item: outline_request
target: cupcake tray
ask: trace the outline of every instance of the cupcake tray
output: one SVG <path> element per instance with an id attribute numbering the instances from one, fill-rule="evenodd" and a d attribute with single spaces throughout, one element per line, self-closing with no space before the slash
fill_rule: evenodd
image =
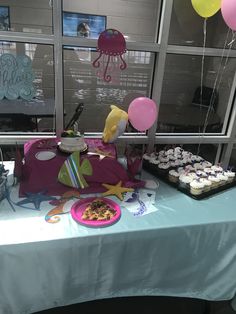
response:
<path id="1" fill-rule="evenodd" d="M 204 192 L 198 195 L 193 195 L 195 194 L 190 193 L 190 189 L 189 187 L 185 188 L 181 186 L 180 186 L 178 182 L 176 183 L 169 180 L 168 175 L 169 170 L 174 169 L 174 168 L 169 169 L 166 173 L 161 171 L 147 161 L 143 159 L 143 169 L 145 170 L 156 177 L 160 179 L 169 185 L 175 188 L 185 194 L 196 200 L 200 200 L 213 196 L 218 193 L 226 190 L 232 187 L 236 186 L 236 179 L 233 181 L 229 183 L 210 190 L 206 192 Z"/>

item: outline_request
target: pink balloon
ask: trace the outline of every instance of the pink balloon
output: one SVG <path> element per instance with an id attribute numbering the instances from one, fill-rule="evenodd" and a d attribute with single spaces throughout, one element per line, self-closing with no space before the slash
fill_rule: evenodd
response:
<path id="1" fill-rule="evenodd" d="M 128 118 L 133 127 L 139 131 L 145 131 L 149 129 L 154 123 L 157 117 L 157 106 L 155 102 L 151 99 L 146 97 L 138 97 L 133 100 L 130 104 L 128 110 Z"/>
<path id="2" fill-rule="evenodd" d="M 225 22 L 232 30 L 236 31 L 236 0 L 222 0 L 221 5 L 221 11 L 223 18 Z"/>

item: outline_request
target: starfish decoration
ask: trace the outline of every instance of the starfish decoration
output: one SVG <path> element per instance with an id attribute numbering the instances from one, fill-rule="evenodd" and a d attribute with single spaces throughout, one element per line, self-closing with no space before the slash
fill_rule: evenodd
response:
<path id="1" fill-rule="evenodd" d="M 123 181 L 118 181 L 120 182 L 115 185 L 106 184 L 102 184 L 107 190 L 106 192 L 102 193 L 103 196 L 114 195 L 120 199 L 121 200 L 123 200 L 123 196 L 122 193 L 129 192 L 133 192 L 134 190 L 133 188 L 129 188 L 123 187 L 121 186 L 122 182 Z"/>
<path id="2" fill-rule="evenodd" d="M 25 193 L 26 197 L 26 198 L 16 203 L 16 205 L 24 207 L 22 205 L 30 203 L 33 203 L 35 207 L 36 210 L 40 210 L 40 203 L 44 201 L 47 201 L 56 199 L 55 197 L 51 196 L 45 195 L 46 191 L 40 191 L 42 192 L 34 193 Z"/>

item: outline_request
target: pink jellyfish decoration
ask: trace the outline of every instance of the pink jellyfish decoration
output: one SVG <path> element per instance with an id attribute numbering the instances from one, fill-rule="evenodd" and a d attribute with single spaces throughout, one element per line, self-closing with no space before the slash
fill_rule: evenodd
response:
<path id="1" fill-rule="evenodd" d="M 93 65 L 95 68 L 99 68 L 101 65 L 100 59 L 103 55 L 103 62 L 104 66 L 103 73 L 103 77 L 104 81 L 109 82 L 110 82 L 112 78 L 110 74 L 108 74 L 108 70 L 112 71 L 112 67 L 109 67 L 109 63 L 115 64 L 117 62 L 117 58 L 121 60 L 121 64 L 119 66 L 120 70 L 124 70 L 127 66 L 126 63 L 122 57 L 122 56 L 126 51 L 126 44 L 125 39 L 121 32 L 117 30 L 113 29 L 106 29 L 106 30 L 102 32 L 99 36 L 98 40 L 98 44 L 97 51 L 99 52 L 99 56 L 94 60 Z"/>

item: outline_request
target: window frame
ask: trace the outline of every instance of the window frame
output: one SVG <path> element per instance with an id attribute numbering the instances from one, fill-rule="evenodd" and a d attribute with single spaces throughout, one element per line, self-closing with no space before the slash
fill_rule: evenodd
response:
<path id="1" fill-rule="evenodd" d="M 63 129 L 63 115 L 64 111 L 63 96 L 63 46 L 76 46 L 81 47 L 96 48 L 97 43 L 97 39 L 82 38 L 63 36 L 63 13 L 62 0 L 53 0 L 52 15 L 52 22 L 53 30 L 52 34 L 46 34 L 28 33 L 5 31 L 0 31 L 0 40 L 11 42 L 23 42 L 39 44 L 49 44 L 53 46 L 54 56 L 55 92 L 56 134 L 48 133 L 30 133 L 17 135 L 0 134 L 0 145 L 17 143 L 22 144 L 31 139 L 42 137 L 52 137 L 59 136 Z M 224 167 L 228 165 L 234 144 L 236 143 L 236 70 L 225 115 L 222 133 L 191 134 L 193 133 L 156 133 L 157 121 L 146 134 L 132 133 L 126 133 L 118 139 L 118 143 L 143 144 L 147 144 L 150 152 L 156 144 L 192 144 L 196 143 L 209 144 L 218 144 L 218 149 L 215 162 L 221 161 Z M 167 54 L 202 55 L 202 47 L 193 47 L 173 45 L 169 45 L 168 42 L 172 9 L 174 0 L 160 0 L 158 7 L 160 13 L 158 16 L 156 26 L 156 42 L 151 43 L 145 42 L 127 42 L 127 50 L 146 51 L 155 53 L 155 62 L 153 70 L 151 96 L 156 103 L 160 104 L 161 95 L 163 80 L 165 69 L 165 63 Z M 223 49 L 215 48 L 205 48 L 205 56 L 221 56 Z M 102 138 L 102 132 L 98 133 L 85 133 L 85 137 L 93 137 Z M 236 58 L 236 50 L 231 50 L 229 54 L 229 58 Z"/>

